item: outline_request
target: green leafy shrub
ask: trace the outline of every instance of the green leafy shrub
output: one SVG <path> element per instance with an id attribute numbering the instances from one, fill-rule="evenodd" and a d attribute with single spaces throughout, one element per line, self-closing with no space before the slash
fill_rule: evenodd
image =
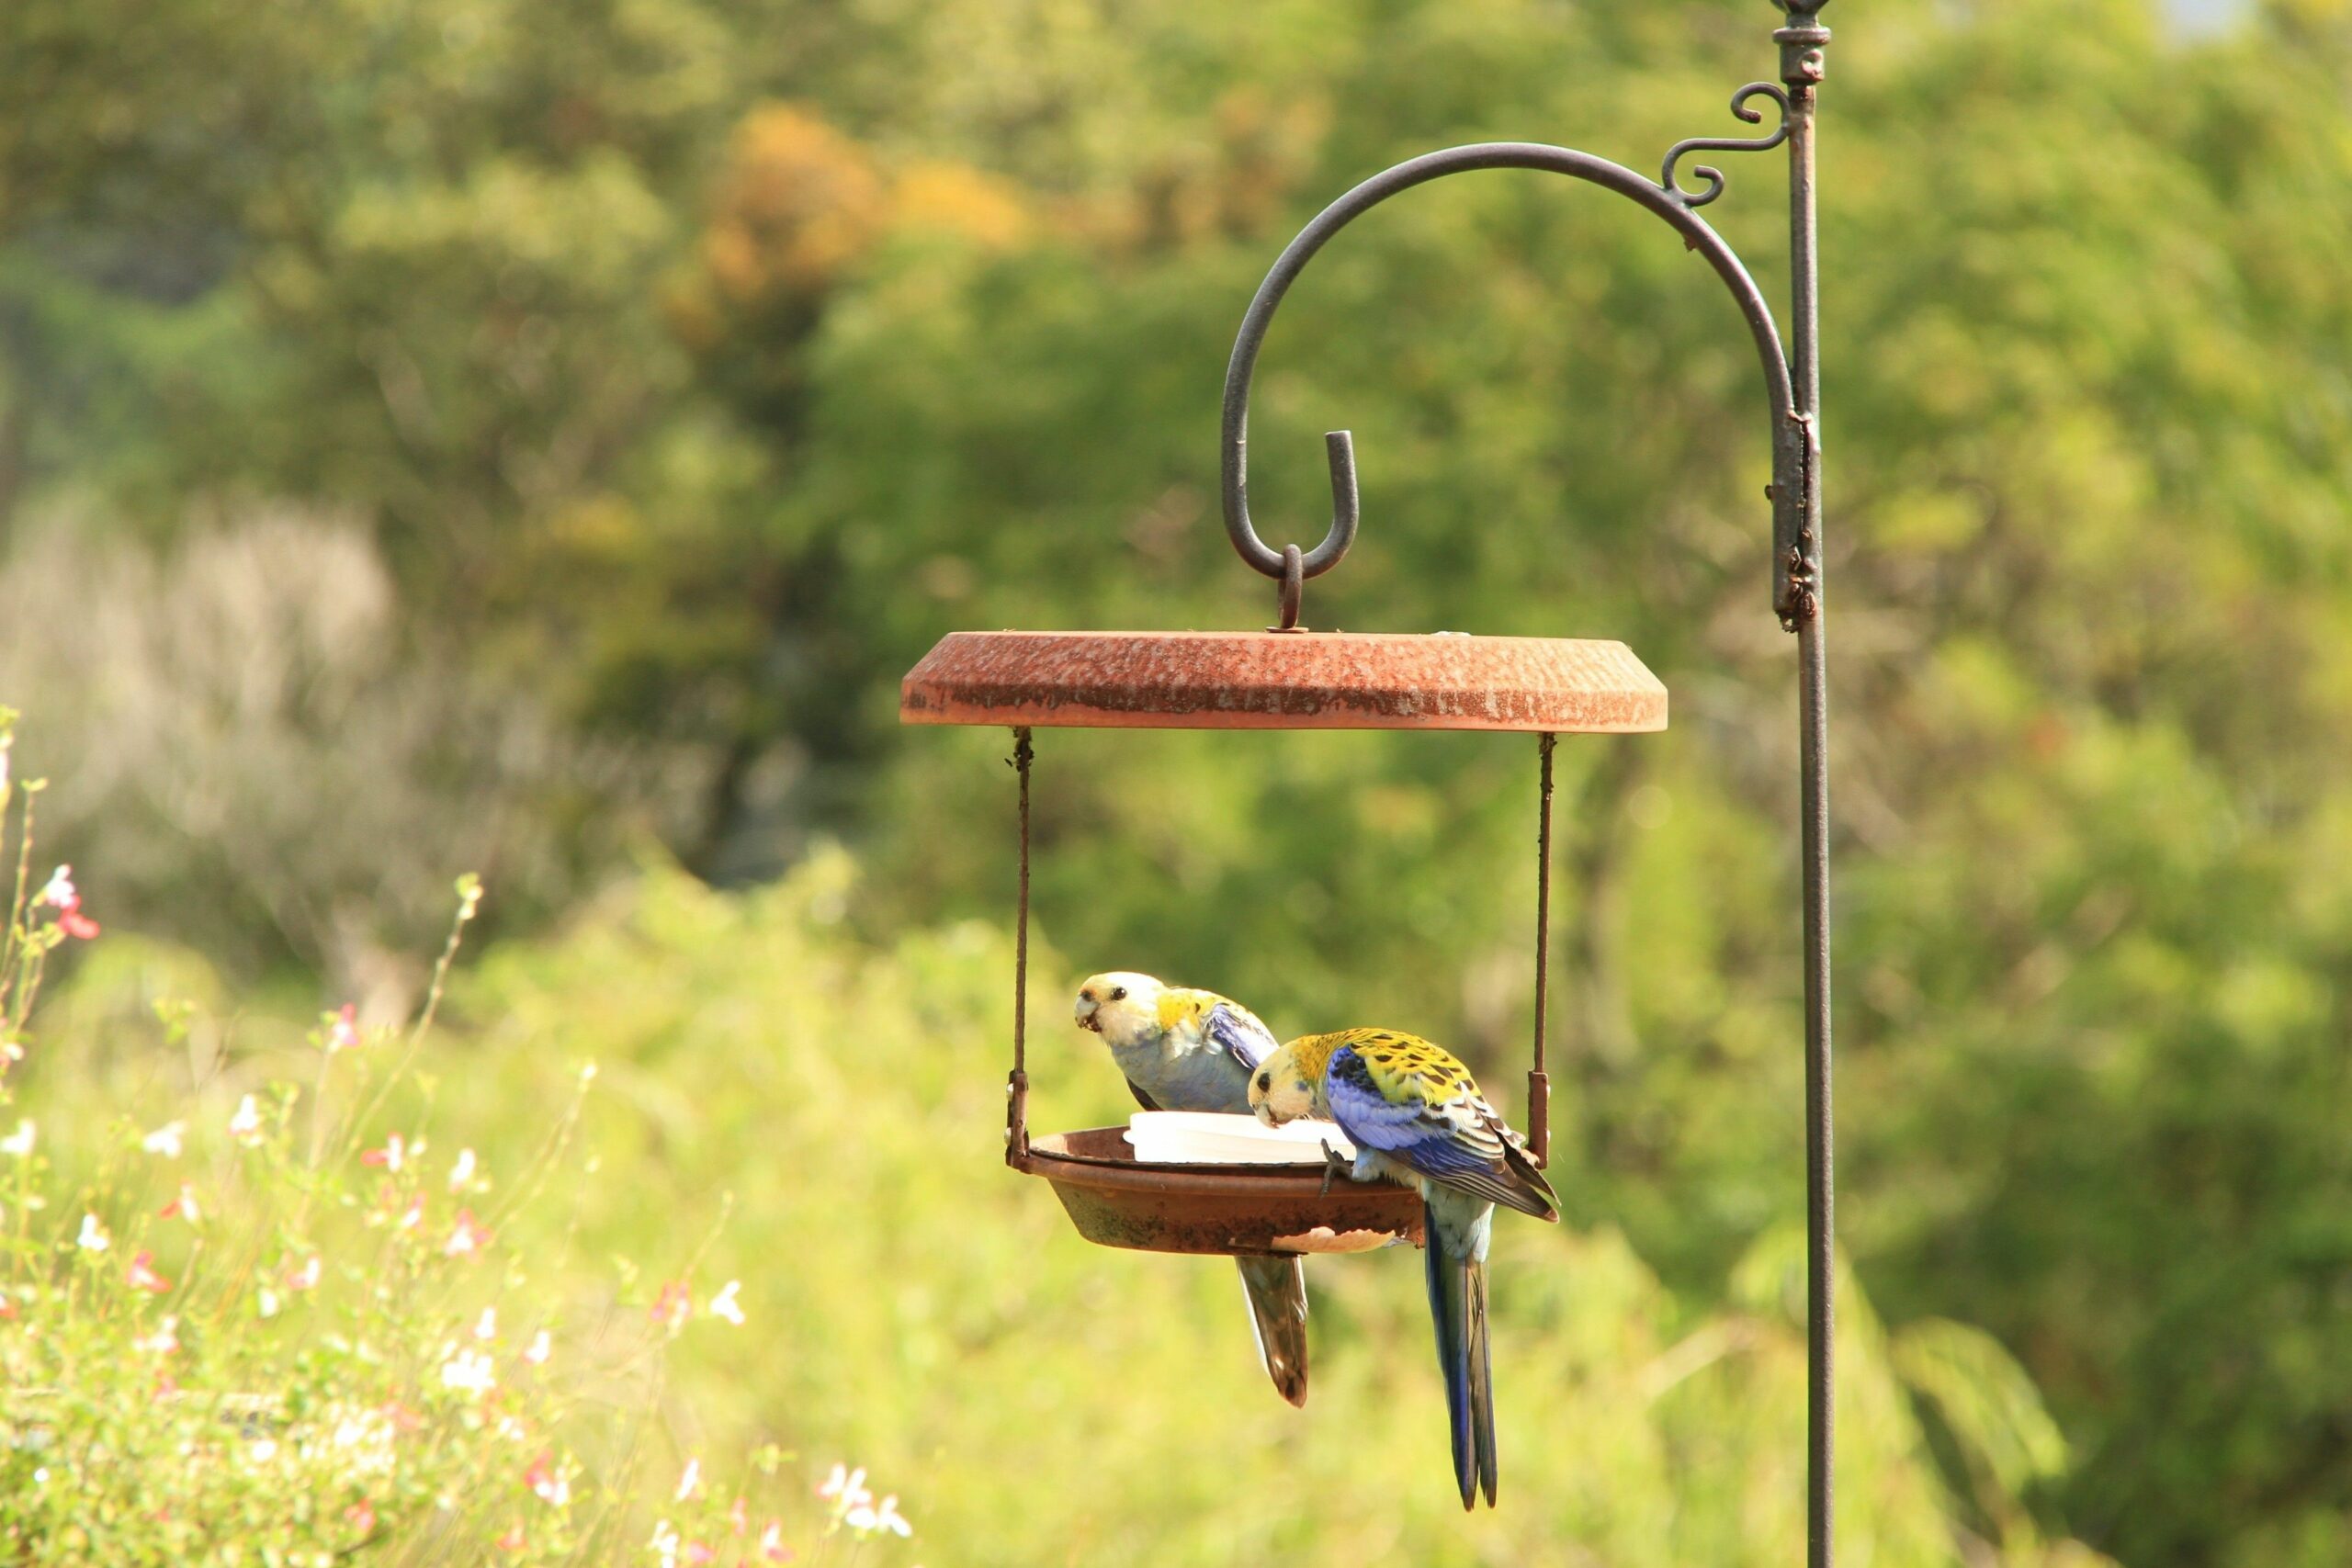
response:
<path id="1" fill-rule="evenodd" d="M 503 1239 L 560 1202 L 583 1163 L 576 1139 L 594 1066 L 572 1067 L 570 1096 L 538 1107 L 511 1159 L 431 1136 L 430 1043 L 447 971 L 482 894 L 469 876 L 423 1011 L 406 1029 L 364 1028 L 347 1005 L 303 1033 L 310 1077 L 242 1090 L 235 1077 L 210 1070 L 152 1127 L 87 1096 L 62 1097 L 0 1139 L 0 1201 L 7 1261 L 0 1293 L 0 1539 L 11 1562 L 86 1563 L 269 1562 L 607 1562 L 643 1550 L 662 1563 L 784 1562 L 810 1544 L 909 1534 L 895 1496 L 876 1499 L 861 1472 L 835 1465 L 812 1517 L 788 1454 L 764 1444 L 728 1464 L 668 1441 L 666 1360 L 675 1340 L 742 1331 L 741 1281 L 707 1284 L 697 1264 L 718 1224 L 666 1239 L 667 1269 L 647 1273 L 626 1262 L 606 1299 L 549 1293 L 542 1269 Z M 16 797 L 15 887 L 0 963 L 0 1066 L 14 1067 L 35 1045 L 27 1027 L 50 958 L 62 943 L 101 938 L 66 868 L 31 888 L 31 807 L 40 784 L 13 788 L 0 771 L 0 812 Z M 158 1032 L 167 1048 L 187 1043 L 190 1010 L 164 1005 Z M 0 711 L 0 767 L 8 757 L 7 713 Z M 16 1087 L 0 1077 L 0 1108 L 17 1105 Z"/>

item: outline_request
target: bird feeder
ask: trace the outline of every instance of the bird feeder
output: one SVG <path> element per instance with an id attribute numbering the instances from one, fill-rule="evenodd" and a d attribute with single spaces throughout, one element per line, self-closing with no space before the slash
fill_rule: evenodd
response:
<path id="1" fill-rule="evenodd" d="M 1276 260 L 1245 313 L 1227 373 L 1223 407 L 1222 500 L 1227 536 L 1247 564 L 1279 582 L 1279 624 L 1253 631 L 956 632 L 943 638 L 903 681 L 899 716 L 906 724 L 1002 726 L 1013 731 L 1020 842 L 1014 1012 L 1005 1156 L 1013 1169 L 1046 1179 L 1086 1239 L 1122 1248 L 1244 1256 L 1356 1251 L 1420 1238 L 1419 1195 L 1386 1184 L 1327 1183 L 1322 1168 L 1141 1163 L 1117 1127 L 1031 1134 L 1025 1047 L 1031 777 L 1036 728 L 1519 730 L 1539 736 L 1535 1019 L 1525 1128 L 1538 1161 L 1549 1154 L 1545 1041 L 1552 758 L 1558 735 L 1640 733 L 1666 728 L 1666 689 L 1619 641 L 1310 631 L 1301 625 L 1304 583 L 1337 565 L 1357 536 L 1360 500 L 1349 434 L 1326 437 L 1334 502 L 1330 527 L 1314 549 L 1268 547 L 1250 518 L 1246 481 L 1248 393 L 1260 348 L 1280 301 L 1302 269 L 1342 227 L 1378 203 L 1436 177 L 1487 169 L 1534 169 L 1566 175 L 1627 198 L 1667 223 L 1728 289 L 1758 353 L 1770 424 L 1771 608 L 1797 645 L 1808 1220 L 1808 1568 L 1829 1568 L 1830 1541 L 1832 1241 L 1826 748 L 1814 158 L 1815 99 L 1830 36 L 1816 16 L 1826 0 L 1780 0 L 1780 83 L 1752 82 L 1732 96 L 1732 113 L 1752 126 L 1765 118 L 1758 99 L 1778 108 L 1778 125 L 1754 138 L 1689 138 L 1668 149 L 1657 180 L 1587 152 L 1532 142 L 1485 142 L 1425 154 L 1364 180 L 1315 217 Z M 1698 211 L 1723 193 L 1722 173 L 1699 164 L 1695 190 L 1678 183 L 1677 165 L 1691 152 L 1757 152 L 1789 147 L 1792 348 L 1785 353 L 1770 309 L 1743 263 Z"/>
<path id="2" fill-rule="evenodd" d="M 1327 1182 L 1320 1169 L 1250 1165 L 1153 1164 L 1138 1160 L 1118 1127 L 1032 1135 L 1026 1119 L 1025 1017 L 1030 779 L 1035 728 L 1517 730 L 1541 735 L 1536 1021 L 1527 1127 L 1539 1162 L 1548 1147 L 1544 1050 L 1553 740 L 1559 733 L 1632 733 L 1666 728 L 1667 689 L 1621 642 L 1460 636 L 1324 633 L 1288 628 L 1242 633 L 952 633 L 904 678 L 900 716 L 907 723 L 1002 725 L 1013 728 L 1020 785 L 1020 861 L 1013 1062 L 1008 1087 L 1007 1160 L 1015 1169 L 1048 1179 L 1081 1234 L 1099 1244 L 1146 1250 L 1235 1255 L 1359 1251 L 1420 1237 L 1420 1199 L 1403 1187 Z"/>

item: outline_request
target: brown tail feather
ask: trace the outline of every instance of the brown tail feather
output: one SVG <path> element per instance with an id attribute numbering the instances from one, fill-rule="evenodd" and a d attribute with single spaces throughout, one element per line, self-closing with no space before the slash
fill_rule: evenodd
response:
<path id="1" fill-rule="evenodd" d="M 1279 1393 L 1294 1406 L 1305 1405 L 1308 1377 L 1306 1323 L 1307 1309 L 1302 1260 L 1293 1258 L 1240 1258 L 1236 1259 L 1251 1316 L 1252 1330 L 1261 1362 Z"/>

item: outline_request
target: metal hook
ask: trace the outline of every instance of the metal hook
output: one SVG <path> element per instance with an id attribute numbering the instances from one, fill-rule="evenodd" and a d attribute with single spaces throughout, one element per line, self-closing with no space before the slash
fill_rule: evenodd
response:
<path id="1" fill-rule="evenodd" d="M 1304 558 L 1299 546 L 1289 543 L 1283 549 L 1283 568 L 1279 595 L 1280 624 L 1267 629 L 1275 632 L 1294 632 L 1300 629 L 1298 624 L 1303 595 Z"/>
<path id="2" fill-rule="evenodd" d="M 1341 228 L 1376 204 L 1424 182 L 1455 173 L 1489 169 L 1532 169 L 1565 175 L 1626 197 L 1676 229 L 1689 248 L 1700 253 L 1729 289 L 1749 325 L 1774 414 L 1774 604 L 1791 603 L 1782 557 L 1798 537 L 1809 501 L 1791 371 L 1768 305 L 1744 265 L 1682 193 L 1606 160 L 1568 148 L 1498 141 L 1447 149 L 1407 161 L 1364 180 L 1328 206 L 1294 238 L 1262 280 L 1243 318 L 1228 364 L 1222 406 L 1222 498 L 1226 529 L 1236 550 L 1253 570 L 1279 581 L 1285 570 L 1284 557 L 1260 538 L 1249 514 L 1246 480 L 1249 391 L 1259 353 L 1279 304 L 1304 267 Z M 1302 554 L 1301 577 L 1313 578 L 1333 567 L 1353 543 L 1360 515 L 1357 479 L 1350 433 L 1336 430 L 1327 435 L 1334 504 L 1331 527 L 1320 543 Z M 1767 83 L 1745 87 L 1735 96 L 1735 113 L 1753 124 L 1763 118 L 1747 100 L 1764 96 L 1784 105 L 1785 96 Z M 1774 140 L 1785 140 L 1792 128 L 1784 120 Z M 1748 147 L 1755 143 L 1725 140 L 1719 144 Z M 1705 143 L 1684 143 L 1673 156 Z"/>

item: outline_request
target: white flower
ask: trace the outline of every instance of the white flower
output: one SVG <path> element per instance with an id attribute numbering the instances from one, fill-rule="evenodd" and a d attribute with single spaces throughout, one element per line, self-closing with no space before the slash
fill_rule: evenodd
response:
<path id="1" fill-rule="evenodd" d="M 280 1299 L 276 1292 L 267 1287 L 261 1287 L 257 1293 L 257 1310 L 259 1317 L 266 1320 L 276 1317 L 280 1309 Z"/>
<path id="2" fill-rule="evenodd" d="M 167 1314 L 161 1318 L 154 1334 L 131 1340 L 131 1348 L 136 1350 L 156 1354 L 170 1354 L 177 1350 L 179 1344 L 175 1334 L 177 1316 Z"/>
<path id="3" fill-rule="evenodd" d="M 275 1439 L 261 1438 L 252 1441 L 247 1450 L 248 1457 L 253 1462 L 266 1463 L 275 1457 L 278 1450 L 278 1445 Z"/>
<path id="4" fill-rule="evenodd" d="M 17 1158 L 27 1157 L 33 1152 L 37 1135 L 35 1123 L 32 1120 L 20 1119 L 14 1133 L 5 1139 L 0 1139 L 0 1152 Z"/>
<path id="5" fill-rule="evenodd" d="M 462 1149 L 453 1165 L 448 1179 L 448 1190 L 453 1192 L 464 1190 L 473 1179 L 477 1165 L 476 1154 L 469 1146 Z"/>
<path id="6" fill-rule="evenodd" d="M 174 1119 L 142 1137 L 141 1145 L 144 1151 L 170 1159 L 178 1159 L 183 1154 L 186 1122 Z"/>
<path id="7" fill-rule="evenodd" d="M 648 1549 L 660 1554 L 665 1565 L 675 1563 L 680 1545 L 680 1538 L 665 1519 L 658 1521 Z"/>
<path id="8" fill-rule="evenodd" d="M 540 1329 L 523 1353 L 523 1359 L 530 1365 L 537 1366 L 546 1364 L 551 1354 L 551 1338 L 548 1330 Z"/>
<path id="9" fill-rule="evenodd" d="M 440 1371 L 445 1386 L 479 1395 L 487 1394 L 495 1385 L 493 1362 L 488 1355 L 468 1349 L 459 1350 L 444 1361 Z"/>
<path id="10" fill-rule="evenodd" d="M 320 1254 L 311 1254 L 300 1268 L 288 1269 L 285 1276 L 288 1289 L 294 1291 L 307 1291 L 316 1287 L 322 1276 L 322 1261 Z"/>
<path id="11" fill-rule="evenodd" d="M 877 1506 L 868 1506 L 862 1505 L 849 1509 L 843 1516 L 843 1521 L 853 1531 L 862 1534 L 886 1529 L 903 1538 L 911 1536 L 911 1525 L 897 1511 L 897 1495 L 888 1495 Z"/>
<path id="12" fill-rule="evenodd" d="M 77 1239 L 77 1247 L 85 1250 L 103 1252 L 110 1247 L 110 1238 L 95 1214 L 85 1213 Z"/>
<path id="13" fill-rule="evenodd" d="M 689 1459 L 674 1494 L 676 1501 L 684 1502 L 699 1490 L 701 1483 L 701 1467 L 699 1458 Z"/>
<path id="14" fill-rule="evenodd" d="M 496 1310 L 494 1306 L 485 1306 L 473 1330 L 474 1336 L 478 1340 L 488 1341 L 495 1338 L 497 1335 Z"/>
<path id="15" fill-rule="evenodd" d="M 78 903 L 78 892 L 72 879 L 72 868 L 70 864 L 60 864 L 37 897 L 37 902 L 59 908 L 72 908 Z"/>
<path id="16" fill-rule="evenodd" d="M 843 1517 L 850 1510 L 865 1506 L 873 1501 L 873 1495 L 865 1483 L 867 1472 L 862 1467 L 851 1471 L 843 1463 L 836 1462 L 824 1483 L 818 1487 L 818 1496 L 833 1502 L 836 1517 Z"/>
<path id="17" fill-rule="evenodd" d="M 158 1213 L 160 1218 L 180 1218 L 192 1226 L 201 1226 L 202 1215 L 199 1201 L 191 1184 L 182 1181 L 177 1196 Z"/>
<path id="18" fill-rule="evenodd" d="M 247 1093 L 242 1099 L 227 1127 L 229 1134 L 238 1142 L 249 1145 L 260 1143 L 263 1135 L 263 1124 L 254 1096 Z"/>
<path id="19" fill-rule="evenodd" d="M 707 1311 L 740 1327 L 745 1321 L 745 1315 L 737 1300 L 741 1280 L 729 1280 L 707 1303 Z"/>

